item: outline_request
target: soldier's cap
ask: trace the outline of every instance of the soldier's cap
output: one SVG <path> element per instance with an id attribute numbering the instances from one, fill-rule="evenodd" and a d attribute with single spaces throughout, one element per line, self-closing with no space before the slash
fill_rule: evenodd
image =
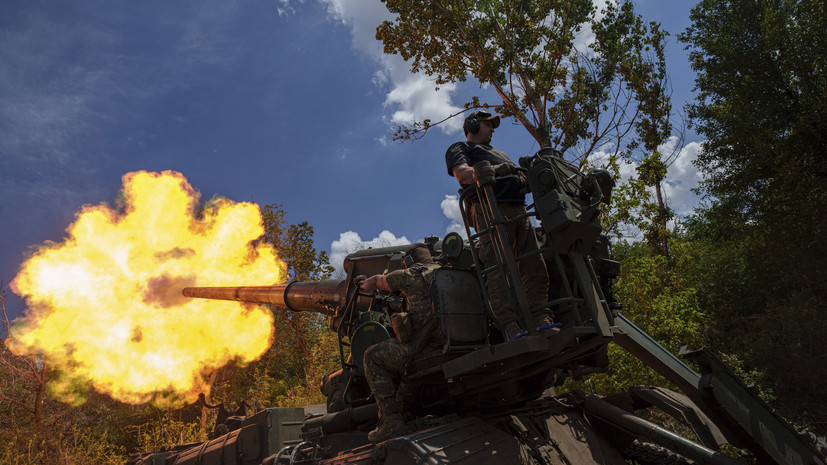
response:
<path id="1" fill-rule="evenodd" d="M 485 110 L 479 110 L 479 111 L 469 114 L 465 121 L 467 121 L 473 118 L 477 119 L 477 121 L 492 121 L 492 128 L 497 128 L 500 123 L 500 116 L 491 114 L 491 113 Z"/>

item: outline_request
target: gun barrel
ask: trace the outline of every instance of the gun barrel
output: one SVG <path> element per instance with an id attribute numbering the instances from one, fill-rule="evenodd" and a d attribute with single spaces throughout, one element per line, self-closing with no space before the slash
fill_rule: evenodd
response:
<path id="1" fill-rule="evenodd" d="M 228 300 L 282 306 L 294 311 L 304 311 L 321 313 L 331 315 L 335 313 L 335 308 L 341 306 L 345 300 L 348 280 L 323 280 L 315 282 L 294 282 L 286 284 L 267 286 L 213 287 L 187 287 L 183 289 L 182 294 L 187 297 L 202 298 L 216 300 Z"/>

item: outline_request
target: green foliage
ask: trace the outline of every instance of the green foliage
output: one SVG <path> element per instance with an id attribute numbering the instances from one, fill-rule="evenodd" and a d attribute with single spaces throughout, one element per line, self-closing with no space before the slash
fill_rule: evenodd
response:
<path id="1" fill-rule="evenodd" d="M 334 269 L 329 263 L 327 252 L 323 250 L 317 253 L 314 243 L 314 229 L 306 220 L 296 224 L 287 224 L 285 217 L 286 213 L 280 204 L 268 204 L 261 208 L 265 232 L 260 240 L 272 244 L 286 264 L 290 280 L 317 280 L 329 278 Z"/>
<path id="2" fill-rule="evenodd" d="M 301 349 L 297 347 L 296 339 L 284 317 L 276 320 L 276 333 L 283 336 L 275 338 L 270 348 L 259 360 L 244 367 L 231 366 L 225 367 L 213 388 L 212 398 L 232 403 L 243 399 L 252 404 L 257 403 L 262 406 L 272 407 L 279 406 L 295 406 L 321 403 L 325 400 L 319 389 L 319 384 L 323 375 L 339 368 L 339 357 L 335 334 L 329 331 L 323 318 L 317 316 L 314 328 L 305 328 L 302 337 L 308 348 L 307 358 Z"/>
<path id="3" fill-rule="evenodd" d="M 611 208 L 602 218 L 605 233 L 616 240 L 623 240 L 630 237 L 638 236 L 642 231 L 645 242 L 653 246 L 660 247 L 663 240 L 668 240 L 671 236 L 666 226 L 668 221 L 673 220 L 674 214 L 663 199 L 651 194 L 651 188 L 659 185 L 665 175 L 665 167 L 660 159 L 660 155 L 656 152 L 644 159 L 638 170 L 639 176 L 630 178 L 613 189 Z M 653 181 L 649 168 L 652 164 L 661 166 L 663 175 L 658 179 Z M 620 169 L 609 165 L 609 170 L 614 172 L 615 178 Z"/>
<path id="4" fill-rule="evenodd" d="M 687 278 L 695 283 L 700 292 L 703 308 L 709 308 L 709 343 L 721 352 L 736 355 L 743 363 L 745 373 L 756 372 L 761 375 L 755 380 L 764 392 L 772 392 L 777 399 L 775 405 L 789 418 L 811 424 L 827 420 L 827 404 L 820 394 L 823 381 L 820 371 L 812 368 L 824 365 L 827 342 L 823 336 L 827 330 L 827 324 L 823 317 L 826 311 L 827 285 L 821 271 L 825 244 L 817 242 L 813 244 L 807 221 L 793 214 L 789 214 L 785 230 L 774 224 L 740 224 L 726 221 L 725 211 L 712 205 L 686 223 L 688 241 L 697 251 L 700 259 L 687 270 Z"/>
<path id="5" fill-rule="evenodd" d="M 136 439 L 136 451 L 154 451 L 165 447 L 202 441 L 206 439 L 197 422 L 177 420 L 171 412 L 165 412 L 159 417 L 142 424 L 129 428 L 131 435 Z"/>
<path id="6" fill-rule="evenodd" d="M 3 344 L 0 348 L 0 463 L 19 464 L 25 463 L 56 464 L 121 463 L 125 461 L 129 440 L 125 428 L 132 421 L 143 422 L 146 417 L 141 414 L 142 409 L 124 405 L 98 394 L 91 393 L 89 402 L 79 407 L 75 407 L 56 400 L 46 393 L 45 384 L 52 374 L 46 362 L 12 354 Z"/>
<path id="7" fill-rule="evenodd" d="M 704 190 L 719 200 L 718 207 L 742 214 L 745 220 L 760 221 L 768 214 L 778 213 L 777 203 L 807 203 L 823 212 L 827 198 L 827 157 L 827 76 L 824 65 L 827 61 L 827 36 L 823 33 L 827 20 L 827 9 L 822 1 L 765 0 L 742 2 L 715 0 L 704 0 L 692 9 L 693 24 L 680 38 L 691 50 L 690 57 L 693 69 L 697 72 L 696 87 L 698 94 L 696 103 L 688 105 L 688 113 L 697 130 L 707 138 L 697 163 L 705 170 Z"/>
<path id="8" fill-rule="evenodd" d="M 435 123 L 428 120 L 397 129 L 395 139 L 407 140 L 420 138 L 432 127 L 470 109 L 491 108 L 505 117 L 512 117 L 543 147 L 553 147 L 566 152 L 568 158 L 583 167 L 602 164 L 618 176 L 620 163 L 642 152 L 644 159 L 640 169 L 640 179 L 632 179 L 618 190 L 612 212 L 606 219 L 609 232 L 621 238 L 628 229 L 644 231 L 649 242 L 659 244 L 663 254 L 668 256 L 667 224 L 673 216 L 660 191 L 666 168 L 657 149 L 672 134 L 671 103 L 664 48 L 667 33 L 655 22 L 647 23 L 635 13 L 631 1 L 602 3 L 589 0 L 488 0 L 484 2 L 400 0 L 382 0 L 396 19 L 383 22 L 377 29 L 376 37 L 383 42 L 385 53 L 397 54 L 410 63 L 412 73 L 422 72 L 434 78 L 437 86 L 473 78 L 497 92 L 502 103 L 490 104 L 473 95 L 464 105 L 464 110 Z M 593 161 L 588 157 L 597 152 L 604 159 Z M 654 188 L 656 195 L 653 199 L 648 188 Z M 594 39 L 585 43 L 590 31 Z"/>
<path id="9" fill-rule="evenodd" d="M 7 434 L 0 434 L 0 463 L 11 465 L 17 465 L 37 463 L 41 461 L 45 454 L 37 448 L 36 442 L 33 438 L 23 441 L 18 441 L 17 438 Z"/>
<path id="10" fill-rule="evenodd" d="M 591 0 L 562 1 L 556 0 L 486 1 L 469 3 L 457 0 L 434 2 L 415 0 L 382 0 L 397 19 L 383 22 L 377 29 L 376 38 L 383 41 L 385 53 L 398 54 L 411 63 L 411 72 L 422 72 L 435 78 L 437 86 L 473 77 L 482 85 L 491 85 L 502 99 L 502 104 L 493 105 L 494 110 L 507 117 L 514 117 L 542 147 L 550 146 L 564 150 L 577 147 L 579 161 L 584 162 L 593 150 L 621 152 L 623 142 L 631 149 L 640 144 L 655 146 L 671 132 L 669 98 L 665 91 L 665 63 L 663 53 L 665 34 L 656 23 L 646 23 L 634 13 L 631 2 L 607 3 L 599 13 Z M 412 130 L 399 129 L 396 136 L 404 140 L 435 125 L 428 121 Z M 588 28 L 594 33 L 595 41 L 587 47 L 578 45 L 579 34 Z M 489 107 L 474 96 L 465 108 Z"/>
<path id="11" fill-rule="evenodd" d="M 244 367 L 231 366 L 221 371 L 214 386 L 212 398 L 232 403 L 243 399 L 264 406 L 300 405 L 306 399 L 318 403 L 323 401 L 318 385 L 323 375 L 338 368 L 338 347 L 325 318 L 318 314 L 303 312 L 294 312 L 282 307 L 271 307 L 275 317 L 275 330 L 272 344 L 260 359 Z M 307 221 L 288 225 L 282 205 L 270 204 L 262 207 L 262 216 L 266 233 L 259 239 L 273 245 L 279 257 L 287 266 L 288 280 L 315 280 L 328 279 L 334 270 L 325 251 L 317 252 L 313 241 L 314 229 Z"/>
<path id="12" fill-rule="evenodd" d="M 104 465 L 108 464 L 119 465 L 124 462 L 125 452 L 123 447 L 112 443 L 106 431 L 101 433 L 91 428 L 83 428 L 73 427 L 65 441 L 58 445 L 54 445 L 48 453 L 56 464 L 87 464 L 92 463 Z"/>
<path id="13" fill-rule="evenodd" d="M 613 287 L 614 296 L 624 304 L 623 314 L 636 325 L 671 352 L 676 354 L 683 345 L 695 348 L 705 345 L 705 314 L 701 307 L 698 292 L 682 278 L 682 271 L 697 258 L 693 250 L 686 243 L 675 241 L 673 249 L 675 264 L 670 273 L 666 258 L 656 249 L 644 243 L 622 243 L 614 246 L 615 258 L 622 262 L 621 275 Z M 609 350 L 609 373 L 592 375 L 591 382 L 600 394 L 615 393 L 634 385 L 648 385 L 669 386 L 667 381 L 618 346 L 612 345 Z M 583 387 L 570 381 L 566 388 Z"/>
<path id="14" fill-rule="evenodd" d="M 816 368 L 825 366 L 827 324 L 822 316 L 827 309 L 827 281 L 823 273 L 827 227 L 827 76 L 824 65 L 827 60 L 827 37 L 823 32 L 827 14 L 824 2 L 811 0 L 758 0 L 746 2 L 702 0 L 691 12 L 692 26 L 680 37 L 691 51 L 690 57 L 697 74 L 697 101 L 687 108 L 693 124 L 707 139 L 697 164 L 706 173 L 702 188 L 710 202 L 686 223 L 688 240 L 701 253 L 689 276 L 702 295 L 702 305 L 710 310 L 710 339 L 725 353 L 737 354 L 747 372 L 757 370 L 767 375 L 764 381 L 777 397 L 776 406 L 789 417 L 820 426 L 820 434 L 827 433 L 827 404 L 821 395 L 823 380 Z"/>

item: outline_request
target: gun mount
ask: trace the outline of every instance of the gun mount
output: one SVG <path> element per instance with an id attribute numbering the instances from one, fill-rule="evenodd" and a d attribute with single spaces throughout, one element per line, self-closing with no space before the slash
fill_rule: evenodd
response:
<path id="1" fill-rule="evenodd" d="M 344 263 L 347 279 L 258 287 L 186 288 L 184 296 L 268 304 L 329 315 L 330 328 L 338 334 L 341 369 L 324 377 L 321 388 L 327 399 L 324 414 L 296 408 L 271 408 L 231 421 L 222 418 L 211 441 L 136 456 L 132 464 L 323 464 L 506 463 L 569 464 L 680 463 L 729 464 L 740 463 L 715 451 L 726 443 L 749 449 L 759 464 L 825 465 L 827 448 L 800 435 L 749 392 L 726 367 L 705 350 L 690 354 L 702 368 L 700 374 L 662 347 L 623 316 L 611 293 L 611 280 L 619 275 L 619 264 L 608 257 L 608 241 L 601 234 L 598 205 L 609 200 L 612 182 L 608 174 L 597 169 L 585 175 L 548 148 L 520 160 L 534 202 L 526 211 L 539 220 L 540 251 L 550 274 L 547 307 L 552 309 L 561 330 L 547 336 L 529 324 L 532 315 L 516 270 L 519 259 L 502 245 L 509 242 L 503 225 L 521 218 L 503 218 L 493 200 L 493 172 L 484 163 L 474 167 L 478 183 L 462 192 L 460 203 L 468 240 L 455 233 L 425 240 L 440 269 L 435 272 L 430 296 L 445 343 L 440 349 L 414 357 L 403 376 L 407 426 L 405 434 L 379 444 L 369 444 L 366 433 L 376 424 L 378 410 L 365 379 L 362 357 L 369 346 L 393 336 L 389 316 L 405 305 L 400 295 L 360 292 L 354 278 L 401 269 L 404 246 L 362 250 L 348 256 Z M 659 388 L 635 388 L 623 394 L 603 398 L 578 392 L 555 396 L 554 388 L 570 375 L 604 370 L 608 363 L 607 346 L 614 341 L 681 388 L 682 393 Z M 499 267 L 525 335 L 507 342 L 491 324 L 486 282 L 493 267 Z M 634 415 L 635 410 L 656 406 L 695 432 L 691 440 Z M 464 200 L 472 189 L 479 196 L 488 228 L 470 229 Z M 484 234 L 492 238 L 500 263 L 482 265 L 475 246 Z"/>

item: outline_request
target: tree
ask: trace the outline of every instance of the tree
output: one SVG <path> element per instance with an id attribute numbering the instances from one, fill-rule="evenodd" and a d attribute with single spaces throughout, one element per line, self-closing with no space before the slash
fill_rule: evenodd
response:
<path id="1" fill-rule="evenodd" d="M 616 157 L 637 147 L 641 140 L 653 136 L 662 141 L 671 131 L 668 100 L 662 91 L 665 74 L 663 47 L 665 35 L 656 22 L 645 24 L 628 1 L 617 6 L 610 2 L 599 13 L 591 0 L 520 0 L 467 2 L 460 0 L 435 2 L 411 0 L 383 0 L 390 12 L 399 16 L 393 21 L 385 21 L 377 29 L 377 39 L 383 40 L 385 53 L 398 54 L 410 61 L 412 72 L 422 72 L 434 78 L 436 86 L 462 81 L 472 76 L 482 85 L 490 85 L 503 101 L 493 108 L 503 116 L 515 118 L 541 146 L 577 152 L 569 157 L 583 165 L 592 152 L 605 151 Z M 397 137 L 403 139 L 420 138 L 433 124 L 427 119 L 411 128 L 398 128 Z M 474 96 L 464 109 L 490 106 Z M 589 45 L 582 45 L 587 30 L 594 34 L 594 39 Z"/>
<path id="2" fill-rule="evenodd" d="M 296 404 L 304 401 L 318 403 L 321 399 L 317 387 L 323 371 L 332 370 L 338 359 L 338 349 L 323 317 L 318 314 L 303 312 L 293 312 L 285 307 L 271 306 L 276 317 L 274 339 L 267 351 L 260 359 L 246 367 L 227 367 L 217 378 L 218 388 L 213 396 L 236 401 L 241 399 L 266 405 Z M 259 240 L 272 244 L 287 268 L 288 281 L 295 280 L 303 281 L 328 279 L 333 271 L 326 251 L 317 251 L 314 244 L 314 229 L 306 220 L 295 224 L 288 224 L 283 206 L 278 204 L 268 204 L 261 208 L 265 232 Z"/>
<path id="3" fill-rule="evenodd" d="M 306 220 L 296 224 L 287 224 L 283 206 L 278 204 L 269 204 L 262 207 L 262 219 L 266 230 L 261 240 L 272 244 L 279 253 L 280 258 L 286 262 L 289 279 L 302 281 L 326 279 L 330 277 L 334 269 L 329 263 L 327 252 L 323 250 L 317 253 L 313 239 L 314 229 Z"/>
<path id="4" fill-rule="evenodd" d="M 313 242 L 313 228 L 306 220 L 286 227 L 285 212 L 282 206 L 277 204 L 267 204 L 262 209 L 262 214 L 265 230 L 262 240 L 273 245 L 287 265 L 289 279 L 303 281 L 324 279 L 329 278 L 334 269 L 330 266 L 326 251 L 322 251 L 317 255 Z M 320 322 L 318 316 L 305 313 L 292 313 L 288 308 L 276 307 L 277 314 L 282 316 L 295 337 L 298 344 L 303 351 L 306 362 L 310 362 L 310 355 L 302 333 L 306 330 Z"/>
<path id="5" fill-rule="evenodd" d="M 822 31 L 827 18 L 827 8 L 822 1 L 762 0 L 741 1 L 703 0 L 691 12 L 692 25 L 680 38 L 690 50 L 691 65 L 696 72 L 697 101 L 687 107 L 690 120 L 707 139 L 697 162 L 705 174 L 703 189 L 718 200 L 717 207 L 744 221 L 764 221 L 776 214 L 786 215 L 786 207 L 800 205 L 823 213 L 827 196 L 827 156 L 827 76 L 824 65 L 827 61 L 827 37 Z"/>
<path id="6" fill-rule="evenodd" d="M 667 35 L 656 22 L 645 23 L 634 11 L 631 1 L 619 3 L 609 2 L 599 11 L 592 0 L 451 1 L 383 0 L 390 12 L 398 15 L 394 21 L 385 21 L 377 29 L 377 38 L 383 41 L 385 52 L 399 54 L 411 63 L 411 72 L 422 72 L 434 78 L 436 86 L 473 78 L 495 90 L 503 103 L 492 105 L 475 96 L 464 104 L 465 110 L 493 106 L 498 113 L 516 119 L 542 147 L 553 147 L 565 152 L 568 159 L 586 169 L 601 164 L 618 177 L 622 160 L 639 159 L 639 176 L 617 190 L 612 214 L 606 217 L 607 231 L 619 236 L 625 223 L 645 232 L 646 239 L 657 246 L 670 263 L 667 224 L 672 214 L 660 190 L 673 154 L 661 154 L 658 150 L 673 133 L 671 91 L 666 70 L 664 46 Z M 414 122 L 412 127 L 398 127 L 394 138 L 404 140 L 420 138 L 433 126 L 458 115 L 454 114 L 433 125 L 430 120 Z M 589 158 L 593 154 L 600 154 L 600 159 Z"/>
<path id="7" fill-rule="evenodd" d="M 720 347 L 740 355 L 747 365 L 767 371 L 781 409 L 791 417 L 821 424 L 821 433 L 827 432 L 827 405 L 820 394 L 821 376 L 812 367 L 823 366 L 827 345 L 823 337 L 827 325 L 821 316 L 827 309 L 827 283 L 823 271 L 823 258 L 827 249 L 827 156 L 827 38 L 823 32 L 827 11 L 824 2 L 808 0 L 702 0 L 691 12 L 692 25 L 679 38 L 687 44 L 696 78 L 697 101 L 687 107 L 690 121 L 707 140 L 697 161 L 705 176 L 701 187 L 709 202 L 687 225 L 689 236 L 695 247 L 706 251 L 698 262 L 694 280 L 710 316 L 713 333 Z"/>
<path id="8" fill-rule="evenodd" d="M 9 464 L 38 463 L 42 464 L 91 463 L 112 464 L 123 463 L 125 459 L 124 448 L 114 442 L 125 439 L 120 435 L 124 419 L 133 419 L 136 408 L 124 409 L 124 405 L 100 395 L 91 395 L 91 401 L 80 407 L 74 407 L 59 401 L 50 394 L 48 386 L 52 371 L 45 357 L 34 355 L 15 355 L 6 345 L 10 327 L 5 307 L 6 283 L 0 280 L 0 310 L 3 330 L 0 341 L 0 463 Z"/>
<path id="9" fill-rule="evenodd" d="M 697 252 L 678 235 L 673 242 L 673 266 L 668 265 L 666 257 L 648 244 L 641 242 L 630 243 L 622 242 L 613 246 L 614 258 L 622 263 L 621 274 L 612 287 L 613 295 L 624 306 L 622 313 L 650 336 L 672 353 L 678 353 L 682 346 L 698 348 L 707 344 L 705 333 L 705 316 L 700 304 L 698 292 L 685 277 L 685 270 L 698 259 Z M 651 385 L 674 387 L 664 378 L 648 367 L 639 359 L 613 343 L 609 348 L 609 376 L 601 374 L 591 376 L 591 384 L 602 394 L 617 393 L 632 386 Z M 564 387 L 571 388 L 584 388 L 583 384 L 572 380 Z"/>

